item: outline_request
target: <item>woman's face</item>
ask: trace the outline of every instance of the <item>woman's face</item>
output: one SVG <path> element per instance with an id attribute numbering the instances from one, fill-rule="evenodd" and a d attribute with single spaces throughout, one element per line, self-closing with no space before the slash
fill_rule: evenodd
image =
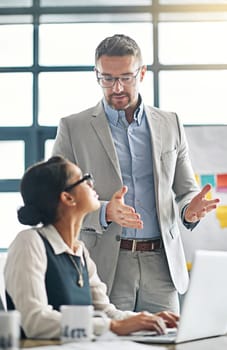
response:
<path id="1" fill-rule="evenodd" d="M 84 176 L 78 166 L 70 162 L 69 163 L 68 168 L 69 172 L 71 175 L 69 179 L 68 180 L 67 186 L 73 185 L 74 186 L 70 189 L 70 193 L 75 196 L 76 207 L 78 211 L 82 211 L 81 212 L 86 214 L 93 211 L 97 210 L 100 206 L 100 202 L 99 202 L 97 193 L 96 192 L 93 187 L 93 180 L 86 175 Z"/>

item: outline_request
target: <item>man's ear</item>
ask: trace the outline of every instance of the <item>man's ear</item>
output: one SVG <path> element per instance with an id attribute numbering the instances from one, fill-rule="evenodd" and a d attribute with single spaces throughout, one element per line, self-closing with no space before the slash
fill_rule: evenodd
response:
<path id="1" fill-rule="evenodd" d="M 140 82 L 142 82 L 144 78 L 145 74 L 147 70 L 147 66 L 145 65 L 144 64 L 141 68 L 140 77 Z"/>

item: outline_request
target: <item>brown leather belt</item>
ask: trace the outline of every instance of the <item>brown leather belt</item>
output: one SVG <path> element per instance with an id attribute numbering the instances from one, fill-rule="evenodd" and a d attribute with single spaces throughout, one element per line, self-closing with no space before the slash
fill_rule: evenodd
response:
<path id="1" fill-rule="evenodd" d="M 160 249 L 163 247 L 163 244 L 161 239 L 151 240 L 142 241 L 138 240 L 133 240 L 121 239 L 120 247 L 121 249 L 130 250 L 133 252 L 136 251 L 151 251 L 155 250 Z"/>

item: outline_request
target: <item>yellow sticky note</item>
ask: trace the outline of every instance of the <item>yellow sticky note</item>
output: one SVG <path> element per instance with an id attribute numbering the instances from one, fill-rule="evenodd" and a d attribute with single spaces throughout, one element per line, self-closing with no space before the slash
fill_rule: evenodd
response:
<path id="1" fill-rule="evenodd" d="M 206 194 L 205 198 L 208 200 L 211 200 L 212 198 L 212 192 L 210 191 Z"/>
<path id="2" fill-rule="evenodd" d="M 216 211 L 216 215 L 219 221 L 221 228 L 223 228 L 227 227 L 227 205 L 225 206 L 221 206 L 217 207 Z"/>
<path id="3" fill-rule="evenodd" d="M 190 271 L 192 267 L 192 263 L 191 262 L 187 262 L 186 264 L 187 266 L 187 270 Z"/>
<path id="4" fill-rule="evenodd" d="M 197 183 L 198 183 L 199 186 L 200 184 L 200 176 L 197 174 L 195 174 L 195 178 Z"/>

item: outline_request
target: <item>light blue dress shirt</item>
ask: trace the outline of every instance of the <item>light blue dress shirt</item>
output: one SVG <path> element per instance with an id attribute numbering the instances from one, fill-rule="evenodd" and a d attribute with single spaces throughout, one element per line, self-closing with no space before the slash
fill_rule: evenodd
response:
<path id="1" fill-rule="evenodd" d="M 142 229 L 123 228 L 122 234 L 122 238 L 131 239 L 152 239 L 160 237 L 160 229 L 157 216 L 155 201 L 155 195 L 153 169 L 152 153 L 151 138 L 150 131 L 142 102 L 135 112 L 133 121 L 130 125 L 126 119 L 124 110 L 115 110 L 110 107 L 104 99 L 103 102 L 104 108 L 110 127 L 117 153 L 120 165 L 123 182 L 123 184 L 128 186 L 128 191 L 125 196 L 125 203 L 135 208 L 136 212 L 140 214 L 144 225 Z"/>

